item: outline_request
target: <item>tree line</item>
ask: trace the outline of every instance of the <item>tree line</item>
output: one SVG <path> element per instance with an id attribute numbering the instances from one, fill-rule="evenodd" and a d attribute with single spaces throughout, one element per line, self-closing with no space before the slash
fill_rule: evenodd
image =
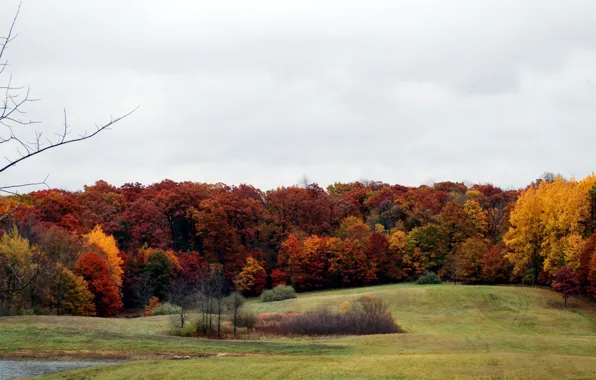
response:
<path id="1" fill-rule="evenodd" d="M 565 268 L 576 282 L 578 291 L 592 295 L 596 289 L 596 178 L 593 174 L 580 181 L 548 175 L 519 190 L 503 190 L 490 184 L 470 185 L 450 181 L 414 187 L 374 182 L 335 183 L 324 189 L 314 183 L 262 191 L 251 186 L 164 181 L 147 186 L 134 182 L 117 187 L 101 181 L 76 192 L 54 189 L 36 191 L 23 196 L 0 197 L 0 212 L 7 213 L 1 225 L 0 252 L 0 314 L 27 312 L 111 316 L 126 308 L 144 307 L 153 296 L 164 302 L 175 298 L 181 287 L 197 288 L 212 273 L 221 273 L 221 297 L 236 289 L 249 297 L 279 284 L 288 284 L 300 291 L 410 281 L 429 271 L 439 274 L 443 280 L 467 283 L 520 283 L 550 285 L 557 281 L 557 272 Z"/>

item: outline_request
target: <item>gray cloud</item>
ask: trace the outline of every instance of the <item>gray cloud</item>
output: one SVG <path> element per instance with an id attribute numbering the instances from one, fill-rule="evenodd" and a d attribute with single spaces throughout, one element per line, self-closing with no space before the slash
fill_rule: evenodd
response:
<path id="1" fill-rule="evenodd" d="M 477 1 L 314 1 L 127 1 L 107 0 L 96 2 L 26 0 L 17 27 L 19 36 L 10 49 L 11 72 L 18 83 L 31 85 L 34 95 L 44 99 L 28 107 L 30 117 L 45 121 L 41 126 L 48 134 L 60 127 L 62 110 L 66 106 L 71 124 L 80 132 L 140 104 L 138 112 L 98 138 L 35 158 L 5 174 L 5 183 L 29 181 L 51 174 L 50 185 L 75 189 L 101 178 L 116 184 L 138 181 L 147 183 L 164 179 L 253 184 L 265 188 L 296 183 L 303 173 L 322 184 L 366 178 L 416 186 L 430 179 L 490 182 L 506 187 L 523 186 L 546 170 L 580 177 L 592 172 L 596 154 L 590 142 L 595 141 L 596 63 L 596 3 L 587 0 Z M 18 0 L 5 0 L 0 7 L 0 26 L 7 26 Z"/>

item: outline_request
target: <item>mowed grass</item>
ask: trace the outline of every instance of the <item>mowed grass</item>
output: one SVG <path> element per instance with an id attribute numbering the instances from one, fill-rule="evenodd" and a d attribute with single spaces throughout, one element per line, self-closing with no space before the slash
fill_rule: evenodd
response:
<path id="1" fill-rule="evenodd" d="M 135 349 L 134 336 L 143 350 L 167 342 L 162 347 L 176 347 L 177 351 L 259 352 L 269 356 L 227 357 L 181 361 L 143 361 L 98 368 L 82 369 L 52 376 L 46 378 L 137 379 L 253 378 L 278 379 L 342 378 L 401 379 L 557 379 L 565 378 L 596 379 L 596 311 L 593 304 L 573 299 L 569 309 L 564 308 L 560 295 L 545 289 L 518 287 L 427 285 L 401 284 L 300 294 L 296 299 L 268 303 L 252 300 L 249 305 L 257 312 L 303 312 L 323 305 L 333 308 L 362 294 L 374 294 L 386 300 L 397 322 L 409 332 L 402 334 L 294 339 L 273 339 L 254 341 L 212 341 L 189 338 L 176 338 L 163 335 L 167 325 L 167 319 L 145 318 L 133 320 L 98 320 L 98 325 L 85 333 L 97 336 L 101 343 L 109 346 L 102 334 L 115 334 L 132 340 L 113 344 Z M 4 331 L 5 324 L 24 327 L 58 329 L 53 319 L 48 328 L 35 317 L 23 317 L 7 323 L 10 318 L 0 321 L 0 328 Z M 10 343 L 14 350 L 25 343 L 30 349 L 36 344 L 23 342 L 23 337 L 17 334 L 18 343 Z M 50 343 L 45 337 L 43 342 L 58 346 L 72 343 Z M 75 319 L 86 324 L 96 319 Z M 90 342 L 78 342 L 80 347 L 89 347 Z M 0 344 L 5 344 L 4 333 L 0 333 Z M 55 337 L 60 337 L 63 331 L 54 331 Z"/>
<path id="2" fill-rule="evenodd" d="M 116 318 L 110 319 L 61 316 L 0 317 L 0 354 L 20 351 L 37 352 L 47 352 L 48 356 L 58 356 L 67 351 L 84 351 L 87 357 L 101 357 L 108 353 L 114 356 L 135 356 L 131 354 L 166 354 L 170 353 L 207 354 L 225 353 L 240 354 L 308 354 L 313 355 L 327 353 L 346 352 L 347 348 L 337 344 L 329 345 L 308 340 L 284 339 L 251 341 L 239 340 L 215 340 L 186 338 L 169 335 L 170 317 L 164 316 L 127 319 Z"/>
<path id="3" fill-rule="evenodd" d="M 475 354 L 464 355 L 454 354 L 428 355 L 300 356 L 235 357 L 228 358 L 198 359 L 183 361 L 164 360 L 160 361 L 140 361 L 111 366 L 75 370 L 42 377 L 47 380 L 80 380 L 95 379 L 118 380 L 122 379 L 139 380 L 148 380 L 177 379 L 181 380 L 200 379 L 299 379 L 307 380 L 316 379 L 408 379 L 412 380 L 425 379 L 561 379 L 569 378 L 578 379 L 594 379 L 596 375 L 596 358 L 552 355 Z"/>

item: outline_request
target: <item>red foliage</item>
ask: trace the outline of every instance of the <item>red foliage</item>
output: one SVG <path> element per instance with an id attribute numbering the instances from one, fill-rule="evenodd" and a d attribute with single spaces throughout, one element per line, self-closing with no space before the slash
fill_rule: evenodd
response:
<path id="1" fill-rule="evenodd" d="M 142 315 L 147 316 L 152 316 L 153 314 L 153 310 L 157 307 L 161 305 L 161 303 L 158 298 L 153 296 L 153 297 L 150 298 L 148 305 L 145 306 L 144 314 Z"/>
<path id="2" fill-rule="evenodd" d="M 565 301 L 565 307 L 568 303 L 568 299 L 571 295 L 576 294 L 579 290 L 577 281 L 572 271 L 567 267 L 563 267 L 556 272 L 552 286 L 555 291 L 561 292 L 563 297 Z"/>
<path id="3" fill-rule="evenodd" d="M 89 289 L 94 296 L 94 301 L 96 309 L 97 315 L 101 317 L 108 317 L 116 315 L 122 308 L 122 301 L 117 286 L 110 277 L 108 266 L 107 262 L 99 255 L 91 252 L 82 255 L 78 260 L 75 266 L 78 273 L 86 280 Z"/>
<path id="4" fill-rule="evenodd" d="M 286 285 L 288 276 L 285 272 L 279 269 L 274 269 L 270 274 L 271 279 L 272 287 L 274 287 L 278 285 Z"/>
<path id="5" fill-rule="evenodd" d="M 508 283 L 511 279 L 512 264 L 504 257 L 504 251 L 505 247 L 502 245 L 491 247 L 483 256 L 483 261 L 481 275 L 482 281 L 489 284 L 502 283 Z"/>

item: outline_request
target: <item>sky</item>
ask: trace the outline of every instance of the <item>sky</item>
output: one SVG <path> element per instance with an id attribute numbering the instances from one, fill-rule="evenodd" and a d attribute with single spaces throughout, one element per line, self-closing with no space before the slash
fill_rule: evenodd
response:
<path id="1" fill-rule="evenodd" d="M 75 190 L 101 179 L 116 185 L 132 182 L 150 183 L 168 180 L 236 184 L 249 183 L 264 190 L 298 183 L 303 176 L 322 185 L 366 179 L 413 186 L 446 180 L 491 183 L 506 188 L 523 187 L 547 171 L 580 178 L 596 169 L 596 1 L 590 0 L 383 0 L 299 0 L 220 0 L 216 1 L 148 0 L 24 0 L 15 30 L 18 34 L 6 54 L 13 83 L 31 87 L 32 96 L 41 100 L 27 105 L 27 118 L 43 122 L 33 127 L 49 136 L 62 129 L 64 108 L 74 136 L 139 106 L 136 112 L 96 138 L 42 154 L 2 173 L 2 185 L 48 179 L 49 186 Z M 0 35 L 6 34 L 19 0 L 0 0 Z M 17 153 L 4 145 L 2 155 L 11 158 Z"/>

